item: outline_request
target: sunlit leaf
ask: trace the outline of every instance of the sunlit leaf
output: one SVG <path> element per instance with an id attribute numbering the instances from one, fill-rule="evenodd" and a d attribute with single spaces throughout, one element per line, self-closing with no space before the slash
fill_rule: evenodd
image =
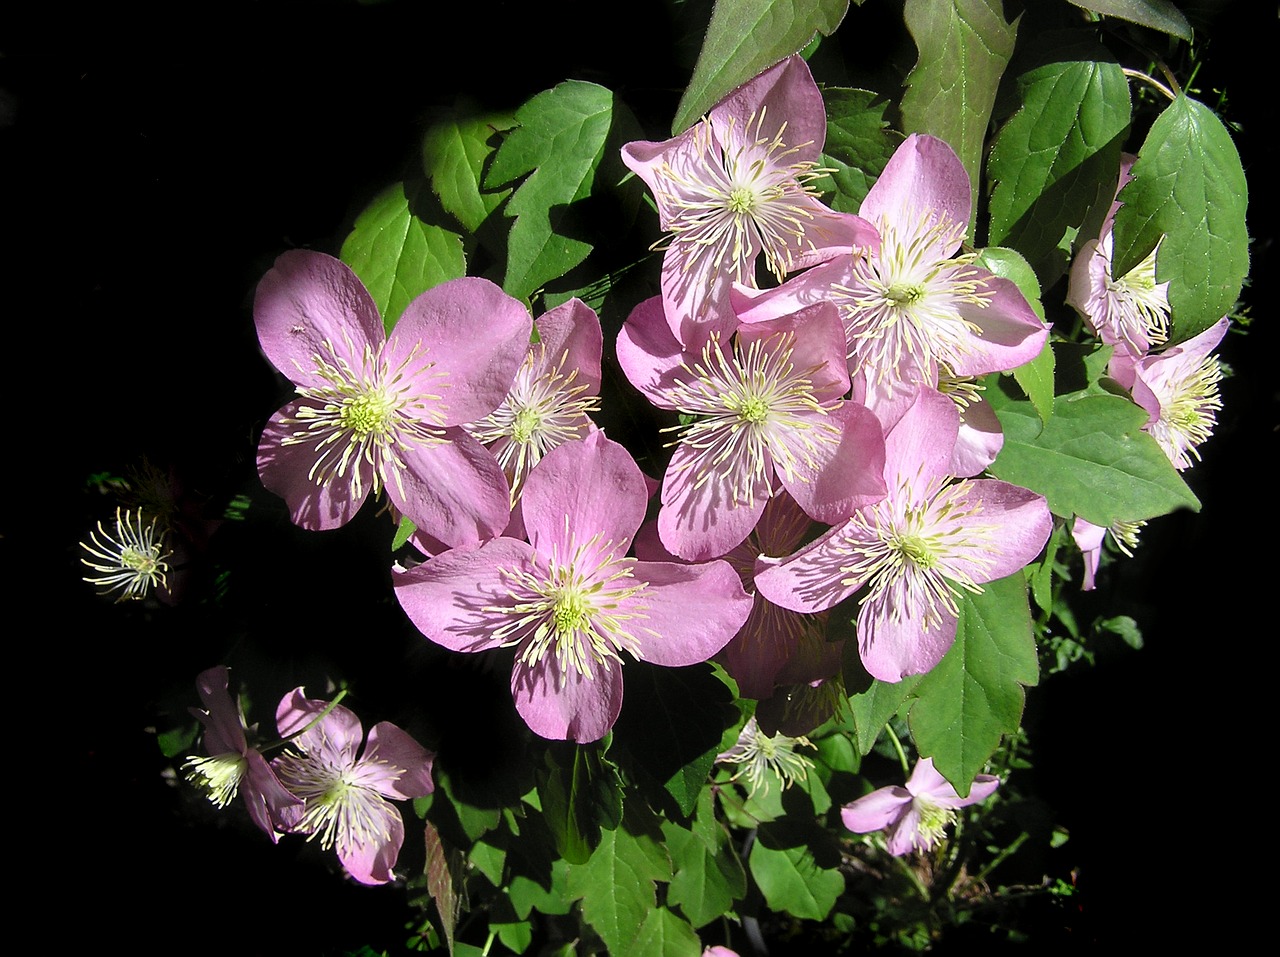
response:
<path id="1" fill-rule="evenodd" d="M 1097 13 L 1116 17 L 1169 34 L 1190 42 L 1192 38 L 1192 29 L 1186 18 L 1171 0 L 1068 0 L 1077 6 Z"/>
<path id="2" fill-rule="evenodd" d="M 822 164 L 833 171 L 830 175 L 830 184 L 835 194 L 824 198 L 828 205 L 841 212 L 857 213 L 863 200 L 901 141 L 901 136 L 890 130 L 885 115 L 890 101 L 871 91 L 843 88 L 827 88 L 822 91 L 828 115 L 827 135 Z M 820 180 L 814 184 L 819 188 L 826 189 L 826 181 Z"/>

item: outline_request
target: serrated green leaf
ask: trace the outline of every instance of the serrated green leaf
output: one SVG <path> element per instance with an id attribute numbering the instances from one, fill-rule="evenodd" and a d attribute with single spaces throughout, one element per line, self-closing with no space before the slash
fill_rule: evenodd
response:
<path id="1" fill-rule="evenodd" d="M 828 88 L 822 91 L 828 114 L 827 134 L 821 165 L 832 170 L 829 187 L 821 180 L 814 184 L 819 189 L 834 188 L 834 194 L 825 198 L 828 205 L 841 212 L 857 213 L 865 196 L 881 173 L 902 139 L 900 135 L 890 130 L 884 115 L 890 101 L 873 92 L 846 88 Z"/>
<path id="2" fill-rule="evenodd" d="M 571 865 L 562 858 L 554 858 L 551 863 L 551 872 L 546 886 L 530 877 L 522 874 L 513 875 L 508 886 L 508 895 L 513 908 L 518 916 L 525 919 L 534 910 L 546 915 L 563 915 L 570 912 L 574 898 L 568 888 Z"/>
<path id="3" fill-rule="evenodd" d="M 484 222 L 511 192 L 510 188 L 493 190 L 482 188 L 484 164 L 495 150 L 491 143 L 496 132 L 510 129 L 517 121 L 509 111 L 448 119 L 433 124 L 424 136 L 422 150 L 424 170 L 443 208 L 457 219 L 460 224 L 471 233 L 477 232 Z"/>
<path id="4" fill-rule="evenodd" d="M 1169 343 L 1174 345 L 1207 329 L 1232 309 L 1250 266 L 1246 223 L 1247 185 L 1239 155 L 1226 128 L 1208 107 L 1181 94 L 1154 122 L 1131 170 L 1132 178 L 1117 197 L 1123 202 L 1114 222 L 1113 276 L 1125 276 L 1159 244 L 1156 279 L 1169 282 L 1168 297 L 1171 309 Z"/>
<path id="5" fill-rule="evenodd" d="M 1199 510 L 1199 503 L 1154 439 L 1141 429 L 1149 415 L 1128 399 L 1109 395 L 1089 395 L 1056 402 L 1052 418 L 1044 426 L 1030 404 L 1002 398 L 999 389 L 987 389 L 1005 433 L 1003 448 L 988 470 L 996 477 L 1044 495 L 1053 514 L 1069 519 L 1075 515 L 1103 528 L 1119 521 L 1141 521 L 1184 507 Z"/>
<path id="6" fill-rule="evenodd" d="M 1113 16 L 1175 36 L 1188 42 L 1192 41 L 1192 29 L 1185 17 L 1170 0 L 1069 0 L 1073 5 L 1104 15 Z"/>
<path id="7" fill-rule="evenodd" d="M 1060 245 L 1065 232 L 1081 227 L 1092 208 L 1111 199 L 1122 146 L 1131 118 L 1129 86 L 1121 68 L 1102 48 L 1091 45 L 1055 51 L 1055 61 L 1027 71 L 1018 80 L 1020 107 L 998 132 L 988 162 L 988 176 L 994 185 L 990 203 L 989 242 L 1014 246 L 1029 259 L 1042 283 L 1051 283 L 1066 271 L 1066 257 Z"/>
<path id="8" fill-rule="evenodd" d="M 678 106 L 672 126 L 673 135 L 682 132 L 707 113 L 732 90 L 789 56 L 803 50 L 818 34 L 829 36 L 839 26 L 849 6 L 849 0 L 716 0 L 703 44 L 690 81 Z"/>
<path id="9" fill-rule="evenodd" d="M 928 133 L 946 141 L 957 154 L 969 174 L 975 212 L 984 141 L 999 82 L 1013 50 L 1017 27 L 1004 20 L 1002 0 L 905 0 L 904 18 L 919 52 L 919 60 L 907 78 L 907 88 L 900 103 L 904 133 Z M 972 215 L 968 230 L 972 236 Z"/>
<path id="10" fill-rule="evenodd" d="M 674 870 L 668 890 L 668 901 L 679 907 L 694 927 L 701 927 L 729 911 L 746 893 L 746 875 L 726 829 L 715 820 L 713 795 L 710 788 L 703 788 L 692 829 L 686 829 L 668 821 L 663 820 L 662 829 Z"/>
<path id="11" fill-rule="evenodd" d="M 503 286 L 510 295 L 525 299 L 547 282 L 559 277 L 583 261 L 592 249 L 592 244 L 565 234 L 572 204 L 590 194 L 612 123 L 613 94 L 604 87 L 581 81 L 566 81 L 529 99 L 515 114 L 519 125 L 508 134 L 496 153 L 484 184 L 489 189 L 501 188 L 526 175 L 506 206 L 505 215 L 515 218 L 508 241 L 508 264 Z"/>
<path id="12" fill-rule="evenodd" d="M 395 183 L 379 194 L 359 216 L 341 248 L 340 257 L 364 283 L 382 314 L 385 328 L 390 331 L 408 303 L 424 291 L 442 282 L 465 275 L 466 264 L 460 235 L 421 219 L 414 211 L 420 184 Z"/>
<path id="13" fill-rule="evenodd" d="M 663 906 L 648 912 L 633 943 L 629 944 L 626 953 L 642 957 L 700 957 L 702 949 L 699 939 L 691 926 Z"/>
<path id="14" fill-rule="evenodd" d="M 506 859 L 506 849 L 484 841 L 477 841 L 472 847 L 468 855 L 468 859 L 495 887 L 502 886 L 502 877 Z"/>
<path id="15" fill-rule="evenodd" d="M 634 835 L 622 828 L 602 832 L 600 842 L 586 863 L 571 869 L 567 887 L 574 898 L 581 898 L 583 916 L 613 953 L 627 953 L 626 945 L 634 940 L 649 911 L 656 906 L 655 882 L 671 880 L 671 867 L 661 847 L 648 834 Z"/>
<path id="16" fill-rule="evenodd" d="M 751 873 L 769 908 L 802 919 L 825 920 L 846 885 L 839 870 L 820 867 L 807 845 L 774 848 L 758 839 L 752 846 L 748 862 Z"/>
<path id="17" fill-rule="evenodd" d="M 1026 687 L 1038 682 L 1038 661 L 1024 577 L 1020 572 L 983 586 L 982 594 L 961 593 L 958 603 L 960 610 L 956 641 L 945 657 L 916 686 L 908 720 L 913 740 L 922 756 L 931 756 L 937 769 L 963 795 L 999 745 L 1002 735 L 1015 732 L 1021 723 Z"/>

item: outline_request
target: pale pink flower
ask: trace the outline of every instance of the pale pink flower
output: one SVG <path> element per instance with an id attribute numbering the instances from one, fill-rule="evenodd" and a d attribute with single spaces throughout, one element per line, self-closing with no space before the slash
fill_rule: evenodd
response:
<path id="1" fill-rule="evenodd" d="M 1134 366 L 1133 400 L 1151 415 L 1144 428 L 1159 444 L 1176 468 L 1181 471 L 1191 467 L 1199 458 L 1198 447 L 1209 438 L 1216 424 L 1216 413 L 1222 406 L 1218 386 L 1221 379 L 1221 369 L 1217 358 L 1213 353 L 1226 333 L 1230 322 L 1225 317 L 1201 333 L 1177 345 L 1139 359 Z"/>
<path id="2" fill-rule="evenodd" d="M 1048 326 L 1037 317 L 1016 285 L 975 264 L 975 254 L 961 251 L 971 207 L 970 181 L 962 163 L 943 139 L 914 133 L 900 145 L 859 208 L 860 216 L 875 225 L 880 242 L 872 248 L 852 248 L 847 255 L 834 256 L 773 289 L 757 293 L 737 286 L 734 304 L 743 322 L 756 322 L 787 314 L 821 299 L 837 303 L 844 326 L 850 372 L 866 376 L 868 393 L 906 391 L 910 396 L 919 384 L 938 388 L 940 376 L 974 376 L 1016 368 L 1038 355 L 1047 340 Z M 875 409 L 873 396 L 866 403 Z"/>
<path id="3" fill-rule="evenodd" d="M 530 474 L 519 506 L 529 542 L 501 536 L 474 547 L 454 549 L 395 576 L 396 596 L 413 623 L 428 639 L 455 651 L 476 652 L 511 646 L 515 653 L 511 687 L 517 710 L 533 732 L 547 738 L 591 742 L 606 735 L 621 709 L 623 654 L 668 667 L 705 662 L 729 641 L 746 619 L 752 604 L 732 567 L 721 560 L 694 565 L 643 561 L 625 557 L 645 514 L 648 493 L 644 476 L 627 451 L 597 431 L 585 439 L 568 442 L 551 451 Z"/>
<path id="4" fill-rule="evenodd" d="M 343 706 L 306 698 L 300 686 L 282 698 L 277 710 L 277 728 L 282 738 L 289 738 L 292 750 L 272 762 L 282 782 L 305 803 L 289 830 L 319 838 L 324 849 L 334 848 L 343 867 L 357 882 L 380 885 L 394 879 L 393 869 L 404 839 L 404 825 L 399 809 L 387 799 L 407 800 L 428 795 L 435 789 L 431 774 L 434 755 L 393 723 L 380 722 L 371 729 L 362 752 L 363 727 L 355 714 Z"/>
<path id="5" fill-rule="evenodd" d="M 867 586 L 860 604 L 857 628 L 861 660 L 872 677 L 893 682 L 907 675 L 927 672 L 939 662 L 956 639 L 959 610 L 956 598 L 962 590 L 980 594 L 982 585 L 1018 571 L 1041 551 L 1052 529 L 1052 518 L 1043 496 L 1003 481 L 975 479 L 954 480 L 947 470 L 958 431 L 958 412 L 950 399 L 931 389 L 921 389 L 913 405 L 886 436 L 886 499 L 856 511 L 851 518 L 786 559 L 760 559 L 755 578 L 756 589 L 774 603 L 806 613 L 827 609 Z"/>
<path id="6" fill-rule="evenodd" d="M 207 757 L 190 756 L 183 767 L 188 779 L 206 788 L 210 801 L 220 808 L 224 807 L 241 793 L 253 822 L 275 842 L 295 818 L 303 803 L 283 785 L 260 752 L 247 744 L 243 713 L 229 693 L 229 670 L 224 666 L 216 666 L 201 673 L 197 679 L 197 688 L 205 710 L 190 709 L 204 727 L 203 744 Z"/>
<path id="7" fill-rule="evenodd" d="M 731 341 L 715 334 L 697 351 L 685 351 L 664 324 L 656 298 L 633 309 L 616 343 L 619 361 L 631 382 L 657 406 L 696 417 L 683 428 L 664 478 L 658 522 L 660 538 L 673 554 L 692 561 L 720 556 L 742 542 L 755 526 L 773 493 L 775 478 L 812 518 L 830 523 L 848 516 L 854 509 L 884 496 L 880 422 L 864 407 L 841 398 L 849 389 L 840 323 L 830 303 L 820 303 L 797 314 L 739 328 Z"/>
<path id="8" fill-rule="evenodd" d="M 793 55 L 731 92 L 704 119 L 677 137 L 661 142 L 631 142 L 622 149 L 623 161 L 648 184 L 658 207 L 661 228 L 671 236 L 665 252 L 661 281 L 664 312 L 674 336 L 691 349 L 698 349 L 713 331 L 726 336 L 735 322 L 728 295 L 733 282 L 754 286 L 756 261 L 762 254 L 769 269 L 780 282 L 786 273 L 821 258 L 825 248 L 874 243 L 874 232 L 857 217 L 833 212 L 819 201 L 812 183 L 824 172 L 819 166 L 826 133 L 826 114 L 821 95 L 803 59 Z"/>
<path id="9" fill-rule="evenodd" d="M 518 501 L 526 477 L 546 453 L 566 441 L 583 437 L 595 427 L 589 415 L 599 409 L 603 336 L 597 313 L 579 299 L 574 298 L 542 315 L 534 324 L 537 341 L 532 342 L 507 395 L 498 408 L 481 419 L 466 425 L 466 430 L 487 447 L 501 465 L 511 485 L 512 504 Z"/>
<path id="10" fill-rule="evenodd" d="M 1147 524 L 1143 521 L 1129 522 L 1119 522 L 1107 527 L 1097 526 L 1077 516 L 1071 530 L 1074 541 L 1081 552 L 1083 563 L 1083 577 L 1081 590 L 1090 591 L 1096 587 L 1096 577 L 1100 567 L 1104 541 L 1108 533 L 1118 549 L 1127 556 L 1132 557 L 1132 550 L 1136 547 L 1141 528 Z"/>
<path id="11" fill-rule="evenodd" d="M 1118 199 L 1119 192 L 1131 179 L 1131 168 L 1137 157 L 1123 153 L 1116 195 L 1098 237 L 1083 243 L 1073 262 L 1068 285 L 1067 302 L 1077 310 L 1103 342 L 1132 357 L 1139 357 L 1166 341 L 1170 308 L 1167 296 L 1168 282 L 1156 282 L 1157 248 L 1124 276 L 1114 277 L 1112 271 L 1114 218 L 1121 205 Z"/>
<path id="12" fill-rule="evenodd" d="M 856 834 L 887 830 L 887 847 L 891 855 L 900 856 L 912 851 L 929 851 L 936 847 L 955 818 L 955 810 L 984 800 L 995 791 L 1000 781 L 990 774 L 977 774 L 966 797 L 960 797 L 953 786 L 935 769 L 931 758 L 925 757 L 918 761 L 905 786 L 888 786 L 872 792 L 843 807 L 840 812 L 844 825 Z"/>
<path id="13" fill-rule="evenodd" d="M 357 276 L 342 261 L 320 253 L 295 249 L 280 256 L 258 286 L 253 309 L 260 342 L 268 359 L 295 384 L 299 397 L 272 416 L 260 440 L 258 466 L 264 485 L 286 499 L 294 522 L 306 528 L 327 529 L 348 523 L 369 495 L 385 490 L 392 505 L 429 535 L 451 546 L 498 534 L 507 524 L 510 508 L 508 484 L 493 456 L 459 426 L 488 414 L 503 400 L 527 351 L 533 321 L 523 305 L 486 280 L 462 277 L 436 286 L 412 300 L 389 336 L 373 300 Z"/>

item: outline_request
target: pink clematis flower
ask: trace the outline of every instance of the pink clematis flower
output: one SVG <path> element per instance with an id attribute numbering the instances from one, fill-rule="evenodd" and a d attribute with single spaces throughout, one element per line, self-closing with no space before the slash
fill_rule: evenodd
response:
<path id="1" fill-rule="evenodd" d="M 1132 557 L 1141 529 L 1146 525 L 1146 521 L 1118 522 L 1108 527 L 1098 526 L 1076 516 L 1071 531 L 1074 541 L 1081 552 L 1083 567 L 1082 591 L 1094 590 L 1100 565 L 1105 537 L 1110 534 L 1114 543 L 1125 556 Z"/>
<path id="2" fill-rule="evenodd" d="M 995 791 L 1000 781 L 990 774 L 977 774 L 967 797 L 960 798 L 954 787 L 935 769 L 931 758 L 925 756 L 918 761 L 905 785 L 880 788 L 841 808 L 842 821 L 848 829 L 857 833 L 868 833 L 888 829 L 887 845 L 890 855 L 901 856 L 913 850 L 930 851 L 941 841 L 948 826 L 954 821 L 956 809 L 974 804 L 986 799 Z"/>
<path id="3" fill-rule="evenodd" d="M 1166 341 L 1170 308 L 1167 296 L 1168 282 L 1156 282 L 1156 266 L 1158 247 L 1124 276 L 1113 277 L 1111 267 L 1114 247 L 1113 230 L 1115 216 L 1121 205 L 1117 198 L 1112 204 L 1098 238 L 1083 243 L 1073 262 L 1069 278 L 1067 302 L 1075 308 L 1104 343 L 1111 345 L 1124 357 L 1138 358 Z M 1116 194 L 1131 180 L 1131 168 L 1137 157 L 1123 153 Z M 1132 384 L 1123 375 L 1117 376 L 1127 388 Z"/>
<path id="4" fill-rule="evenodd" d="M 911 396 L 919 384 L 937 388 L 942 376 L 975 376 L 1013 369 L 1038 355 L 1048 338 L 1048 326 L 1037 317 L 1015 284 L 975 264 L 975 255 L 960 252 L 971 209 L 969 176 L 951 147 L 936 137 L 913 134 L 900 145 L 861 205 L 859 214 L 875 226 L 880 242 L 870 250 L 856 248 L 805 271 L 777 288 L 758 293 L 739 287 L 735 291 L 735 305 L 743 322 L 757 322 L 785 314 L 822 299 L 836 302 L 844 325 L 850 372 L 866 376 L 869 407 L 876 408 L 878 392 L 890 396 L 903 389 Z"/>
<path id="5" fill-rule="evenodd" d="M 546 453 L 566 441 L 583 437 L 595 427 L 589 415 L 599 409 L 603 336 L 597 313 L 579 299 L 574 298 L 544 314 L 534 323 L 537 341 L 531 343 L 508 394 L 495 411 L 464 427 L 493 453 L 510 482 L 513 507 L 528 475 Z"/>
<path id="6" fill-rule="evenodd" d="M 395 576 L 395 594 L 411 620 L 428 639 L 456 651 L 475 652 L 510 646 L 516 650 L 511 685 L 516 708 L 532 731 L 546 738 L 591 742 L 603 737 L 614 724 L 622 705 L 622 653 L 663 666 L 681 666 L 706 661 L 726 644 L 747 619 L 752 603 L 731 566 L 720 560 L 697 565 L 639 561 L 625 556 L 646 512 L 646 478 L 624 448 L 597 431 L 585 439 L 568 442 L 551 451 L 529 475 L 520 505 L 528 542 L 502 536 L 471 548 L 454 549 Z"/>
<path id="7" fill-rule="evenodd" d="M 305 804 L 290 830 L 318 837 L 325 850 L 334 847 L 345 870 L 361 884 L 380 884 L 389 882 L 405 835 L 401 813 L 387 798 L 405 800 L 432 794 L 434 783 L 431 776 L 434 755 L 394 724 L 382 721 L 373 727 L 361 755 L 362 725 L 354 713 L 339 704 L 330 708 L 327 701 L 306 698 L 300 686 L 282 698 L 277 710 L 277 727 L 282 738 L 288 738 L 296 753 L 286 753 L 273 762 L 279 777 Z"/>
<path id="8" fill-rule="evenodd" d="M 1221 369 L 1217 358 L 1213 353 L 1225 335 L 1230 321 L 1225 317 L 1208 329 L 1178 345 L 1144 357 L 1135 362 L 1132 395 L 1135 402 L 1150 413 L 1150 419 L 1144 429 L 1155 438 L 1176 468 L 1181 471 L 1191 467 L 1199 458 L 1198 447 L 1209 438 L 1216 424 L 1216 413 L 1222 406 L 1218 388 L 1221 377 Z"/>
<path id="9" fill-rule="evenodd" d="M 393 506 L 431 536 L 452 546 L 498 534 L 509 520 L 509 487 L 496 460 L 459 426 L 488 414 L 504 399 L 527 350 L 532 323 L 526 308 L 485 279 L 461 278 L 433 287 L 411 302 L 389 336 L 366 288 L 342 261 L 320 253 L 298 250 L 282 254 L 257 287 L 254 310 L 259 339 L 267 358 L 295 383 L 299 397 L 271 417 L 259 445 L 258 466 L 264 485 L 286 499 L 294 522 L 308 529 L 330 529 L 347 523 L 370 494 L 384 489 Z"/>
<path id="10" fill-rule="evenodd" d="M 658 522 L 661 541 L 675 556 L 696 561 L 720 556 L 741 543 L 754 528 L 773 492 L 776 479 L 812 518 L 830 523 L 848 516 L 854 509 L 884 496 L 880 423 L 864 406 L 841 399 L 849 386 L 839 319 L 830 303 L 818 304 L 795 315 L 740 327 L 730 345 L 715 333 L 699 351 L 683 351 L 666 327 L 656 298 L 640 304 L 629 317 L 617 340 L 618 359 L 629 379 L 657 406 L 698 417 L 684 428 L 664 478 Z"/>
<path id="11" fill-rule="evenodd" d="M 867 585 L 868 591 L 861 601 L 857 625 L 860 657 L 871 676 L 894 683 L 906 675 L 927 672 L 939 662 L 955 640 L 959 612 L 956 598 L 960 589 L 980 594 L 982 585 L 1018 571 L 1041 551 L 1052 529 L 1052 518 L 1043 496 L 1003 481 L 975 479 L 954 480 L 947 470 L 958 432 L 958 412 L 950 399 L 931 389 L 921 389 L 913 405 L 886 436 L 886 499 L 858 511 L 805 548 L 782 560 L 761 557 L 754 577 L 757 590 L 772 602 L 797 611 L 813 612 L 828 609 Z"/>
<path id="12" fill-rule="evenodd" d="M 250 815 L 255 824 L 275 842 L 279 840 L 280 832 L 289 829 L 303 803 L 281 783 L 262 754 L 247 744 L 243 714 L 228 692 L 229 672 L 225 666 L 216 666 L 201 673 L 197 679 L 197 688 L 205 710 L 190 709 L 204 726 L 204 746 L 208 757 L 190 757 L 184 765 L 188 778 L 207 788 L 210 801 L 220 808 L 225 807 L 238 793 L 242 793 Z"/>
<path id="13" fill-rule="evenodd" d="M 661 228 L 672 236 L 665 252 L 661 280 L 664 311 L 674 337 L 693 350 L 699 349 L 711 333 L 728 334 L 735 322 L 728 296 L 733 282 L 755 286 L 755 264 L 760 255 L 779 282 L 790 271 L 821 259 L 826 248 L 875 243 L 874 231 L 858 217 L 836 213 L 820 202 L 811 183 L 825 172 L 818 168 L 826 133 L 826 114 L 821 95 L 803 58 L 792 55 L 732 92 L 704 119 L 675 138 L 661 142 L 631 142 L 622 149 L 623 161 L 649 185 L 658 207 Z"/>

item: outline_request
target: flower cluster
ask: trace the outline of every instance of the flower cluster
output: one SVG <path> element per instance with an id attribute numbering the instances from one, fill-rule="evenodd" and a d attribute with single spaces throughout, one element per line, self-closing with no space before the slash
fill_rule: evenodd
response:
<path id="1" fill-rule="evenodd" d="M 228 691 L 228 668 L 219 665 L 202 673 L 196 682 L 205 710 L 191 709 L 204 726 L 205 756 L 191 756 L 184 766 L 189 779 L 205 789 L 211 802 L 222 809 L 241 792 L 253 822 L 275 842 L 286 832 L 319 838 L 324 849 L 334 848 L 345 871 L 362 884 L 388 883 L 405 837 L 400 811 L 387 799 L 406 800 L 433 793 L 432 771 L 434 756 L 394 724 L 384 721 L 372 727 L 362 752 L 363 729 L 356 715 L 341 705 L 305 697 L 300 687 L 283 697 L 277 710 L 277 728 L 282 740 L 272 747 L 289 746 L 269 763 L 261 750 L 248 745 L 243 713 Z"/>
<path id="2" fill-rule="evenodd" d="M 1103 343 L 1114 348 L 1107 368 L 1112 377 L 1150 417 L 1142 428 L 1153 437 L 1178 471 L 1188 470 L 1199 458 L 1198 447 L 1211 436 L 1221 404 L 1218 386 L 1223 374 L 1214 351 L 1227 333 L 1229 322 L 1226 316 L 1198 334 L 1178 344 L 1167 346 L 1170 312 L 1166 282 L 1157 282 L 1159 244 L 1144 260 L 1123 276 L 1112 276 L 1113 226 L 1120 203 L 1119 192 L 1131 180 L 1134 155 L 1123 155 L 1116 195 L 1098 238 L 1084 243 L 1072 266 L 1068 300 Z M 1120 521 L 1105 529 L 1077 516 L 1071 531 L 1084 559 L 1084 590 L 1093 590 L 1101 560 L 1103 541 L 1109 535 L 1122 554 L 1131 555 L 1144 521 Z"/>

